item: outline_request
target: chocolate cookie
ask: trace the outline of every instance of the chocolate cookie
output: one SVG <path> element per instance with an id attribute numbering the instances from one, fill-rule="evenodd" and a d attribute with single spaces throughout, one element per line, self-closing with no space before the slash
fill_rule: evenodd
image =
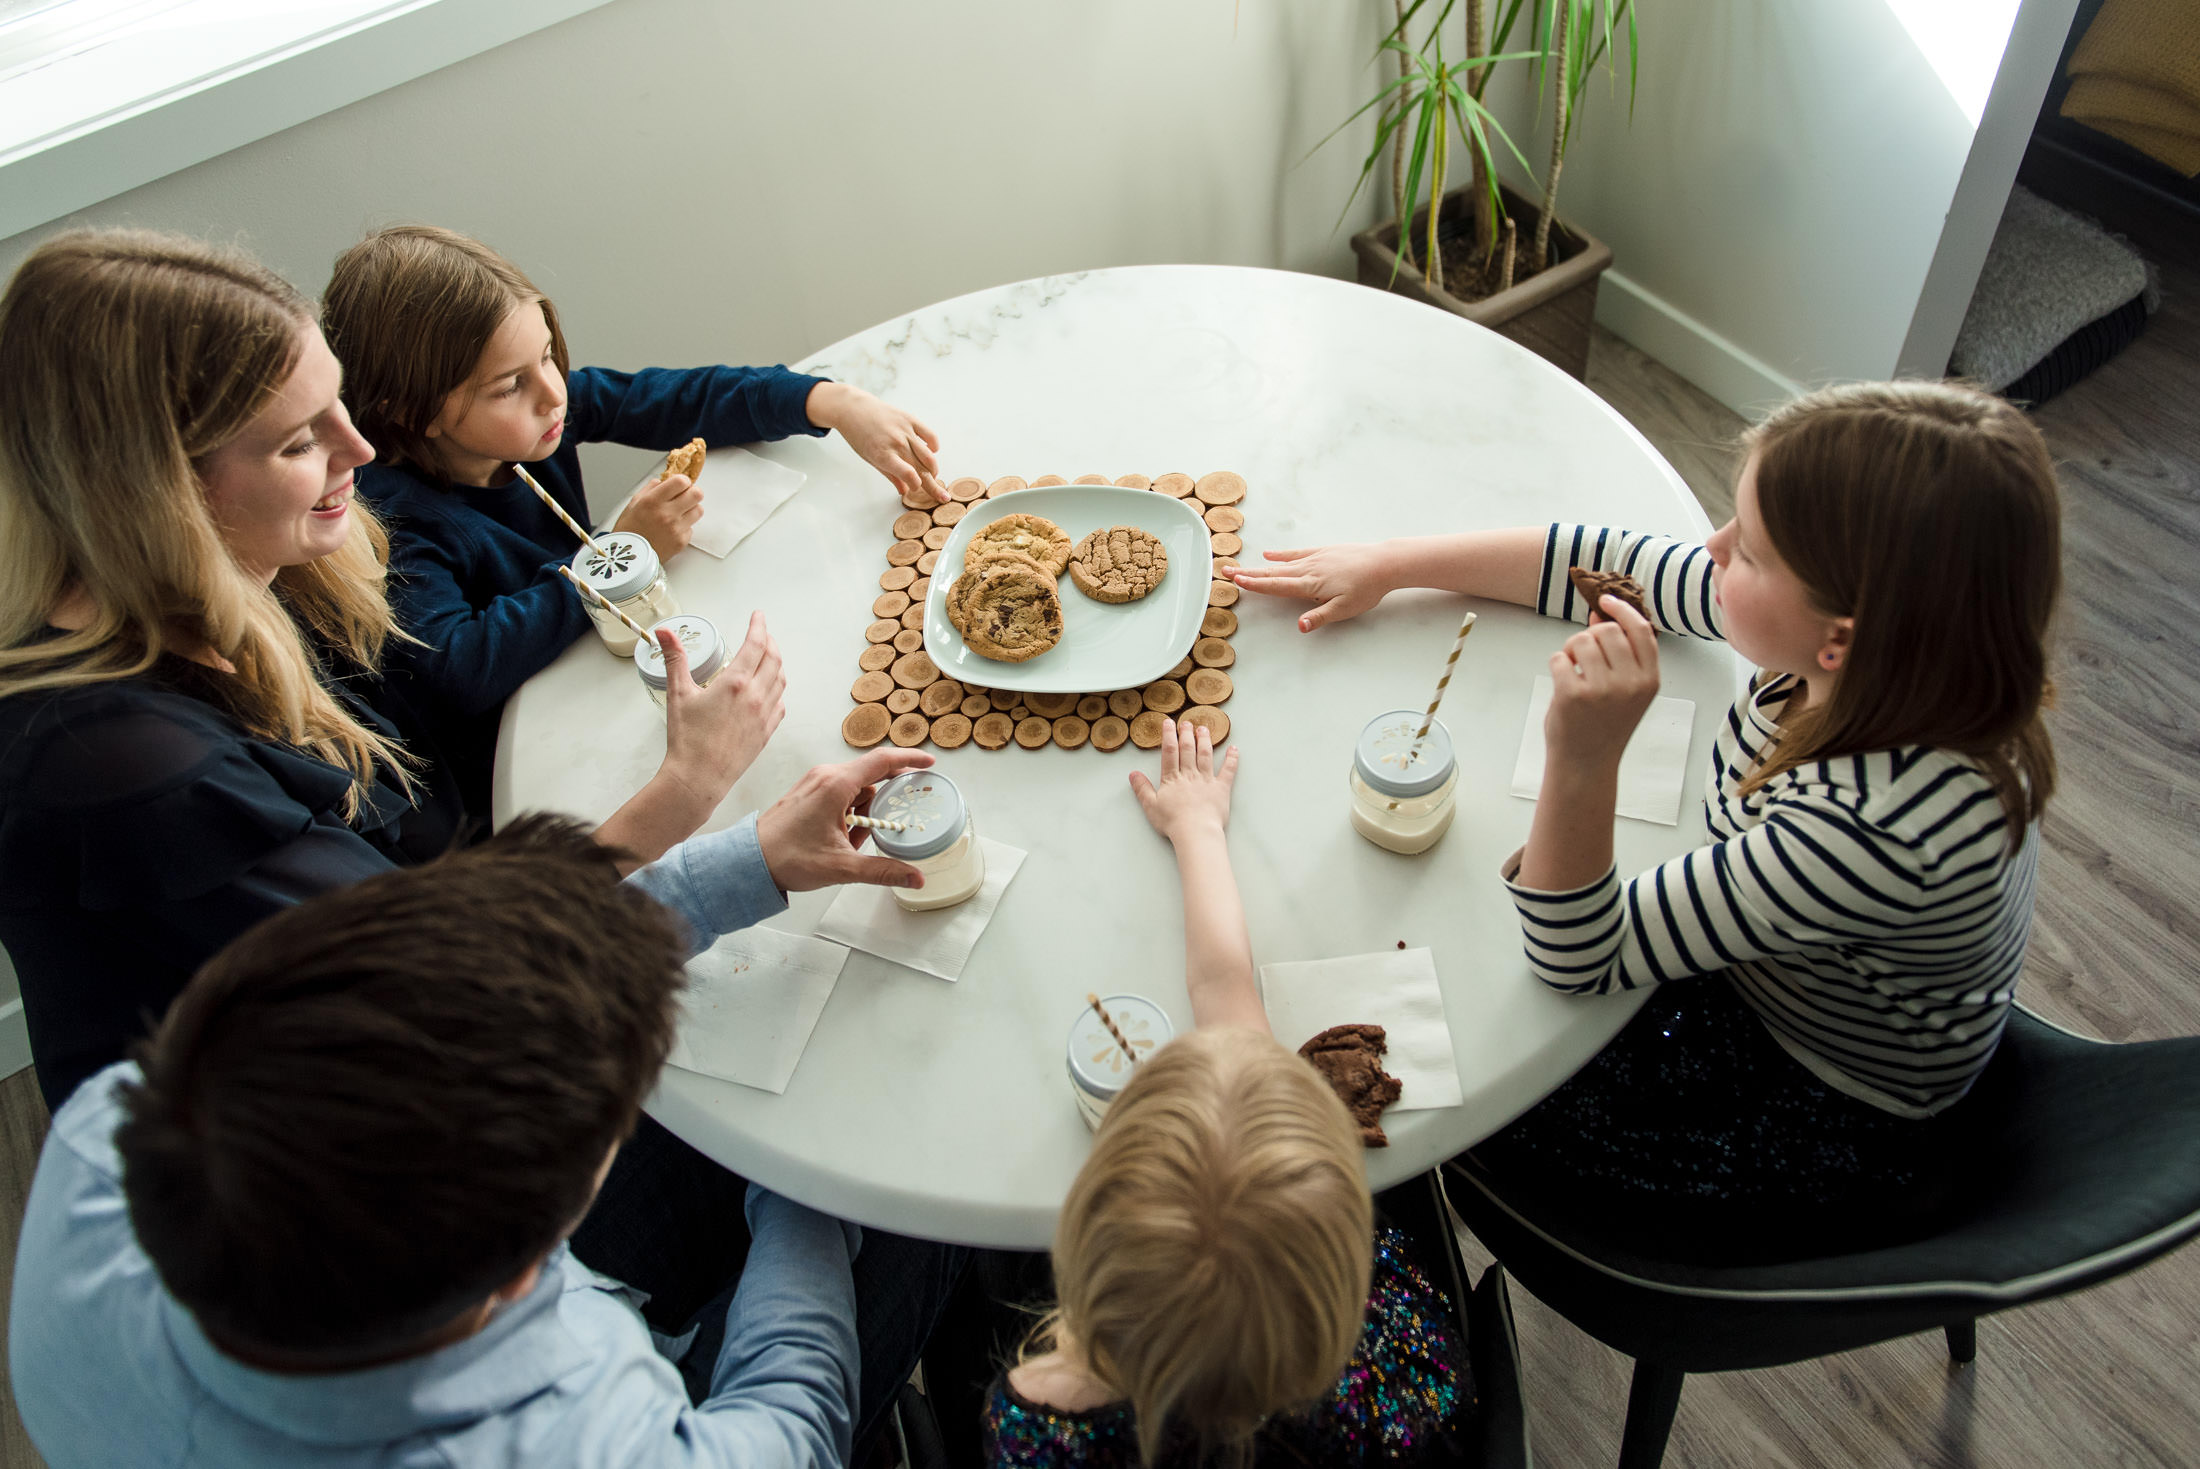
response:
<path id="1" fill-rule="evenodd" d="M 1399 1099 L 1403 1087 L 1396 1078 L 1383 1071 L 1380 1062 L 1388 1047 L 1384 1027 L 1370 1024 L 1347 1024 L 1332 1027 L 1310 1038 L 1298 1051 L 1329 1083 L 1361 1129 L 1363 1143 L 1369 1147 L 1387 1147 L 1387 1137 L 1379 1121 L 1383 1110 Z"/>
<path id="2" fill-rule="evenodd" d="M 1078 589 L 1096 601 L 1119 605 L 1142 598 L 1162 582 L 1168 570 L 1168 557 L 1160 539 L 1137 527 L 1121 525 L 1093 531 L 1076 543 L 1069 564 L 1070 576 Z"/>
<path id="3" fill-rule="evenodd" d="M 1037 515 L 1010 514 L 999 517 L 979 530 L 966 547 L 965 568 L 973 567 L 1005 552 L 1019 553 L 1034 560 L 1051 576 L 1058 577 L 1069 563 L 1072 547 L 1069 537 L 1053 522 Z"/>
<path id="4" fill-rule="evenodd" d="M 1608 594 L 1617 597 L 1648 620 L 1650 611 L 1644 589 L 1633 577 L 1623 573 L 1594 571 L 1570 567 L 1568 575 L 1575 589 L 1586 600 L 1593 618 L 1602 615 L 1599 606 L 1601 597 Z"/>

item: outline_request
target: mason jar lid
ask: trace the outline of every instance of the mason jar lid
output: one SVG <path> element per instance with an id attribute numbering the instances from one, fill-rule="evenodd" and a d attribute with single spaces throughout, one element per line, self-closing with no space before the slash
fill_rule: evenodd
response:
<path id="1" fill-rule="evenodd" d="M 1449 729 L 1439 720 L 1431 722 L 1427 735 L 1416 744 L 1415 737 L 1425 713 L 1418 710 L 1396 710 L 1377 716 L 1362 730 L 1355 752 L 1355 772 L 1371 789 L 1391 798 L 1410 798 L 1426 795 L 1440 787 L 1455 769 L 1455 755 Z"/>
<path id="2" fill-rule="evenodd" d="M 1082 1006 L 1068 1037 L 1068 1065 L 1075 1086 L 1099 1099 L 1111 1099 L 1129 1079 L 1133 1067 L 1090 1004 Z M 1139 995 L 1117 994 L 1102 997 L 1102 1003 L 1142 1062 L 1173 1035 L 1173 1024 L 1158 1004 Z"/>
<path id="3" fill-rule="evenodd" d="M 590 588 L 611 601 L 623 601 L 644 591 L 660 574 L 660 563 L 654 550 L 645 537 L 635 533 L 611 532 L 595 537 L 603 555 L 584 545 L 572 559 L 572 569 Z"/>
<path id="4" fill-rule="evenodd" d="M 663 650 L 653 635 L 658 628 L 670 628 L 680 640 L 689 660 L 691 679 L 697 683 L 707 683 L 727 660 L 727 650 L 716 625 L 702 615 L 682 613 L 655 623 L 649 639 L 637 639 L 634 660 L 638 674 L 646 686 L 658 692 L 665 691 L 668 683 Z"/>
<path id="5" fill-rule="evenodd" d="M 934 856 L 950 847 L 963 833 L 968 817 L 964 799 L 954 781 L 935 769 L 907 772 L 881 784 L 872 798 L 869 814 L 875 818 L 906 823 L 910 829 L 898 832 L 874 828 L 870 834 L 878 850 L 885 856 L 909 862 Z"/>

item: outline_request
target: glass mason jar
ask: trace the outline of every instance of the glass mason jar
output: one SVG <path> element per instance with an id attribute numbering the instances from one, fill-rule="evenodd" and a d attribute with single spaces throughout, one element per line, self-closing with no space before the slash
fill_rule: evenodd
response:
<path id="1" fill-rule="evenodd" d="M 603 555 L 585 546 L 573 557 L 572 570 L 588 586 L 645 627 L 652 627 L 680 611 L 657 555 L 644 536 L 626 532 L 611 532 L 595 537 Z M 602 640 L 616 655 L 633 657 L 636 640 L 630 627 L 595 603 L 586 601 L 587 611 Z"/>
<path id="2" fill-rule="evenodd" d="M 1415 741 L 1424 716 L 1421 711 L 1401 710 L 1383 714 L 1370 721 L 1359 736 L 1349 780 L 1352 824 L 1362 838 L 1396 853 L 1414 855 L 1430 849 L 1447 831 L 1456 813 L 1457 766 L 1451 736 L 1442 721 L 1432 721 L 1425 737 Z"/>
<path id="3" fill-rule="evenodd" d="M 870 833 L 879 853 L 915 866 L 926 882 L 922 889 L 891 888 L 895 901 L 908 911 L 927 911 L 947 908 L 968 900 L 982 888 L 985 872 L 983 855 L 960 788 L 944 774 L 934 769 L 904 773 L 878 786 L 869 811 L 873 818 L 906 823 L 906 831 L 875 829 Z"/>
<path id="4" fill-rule="evenodd" d="M 1133 1063 L 1089 1003 L 1082 1007 L 1068 1034 L 1067 1069 L 1074 1098 L 1088 1127 L 1097 1130 L 1109 1107 L 1132 1073 Z M 1101 1002 L 1141 1062 L 1173 1036 L 1173 1026 L 1168 1016 L 1156 1003 L 1137 995 L 1120 994 L 1103 997 Z"/>
<path id="5" fill-rule="evenodd" d="M 653 637 L 659 627 L 671 629 L 681 642 L 688 658 L 690 678 L 698 685 L 707 685 L 728 659 L 728 650 L 715 624 L 698 614 L 677 614 L 652 625 L 650 639 L 636 639 L 628 632 L 629 656 L 633 657 L 639 678 L 660 712 L 666 711 L 668 677 L 663 650 Z"/>

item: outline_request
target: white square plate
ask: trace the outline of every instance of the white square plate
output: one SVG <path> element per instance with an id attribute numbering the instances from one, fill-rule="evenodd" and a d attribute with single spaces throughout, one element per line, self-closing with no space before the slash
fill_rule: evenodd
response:
<path id="1" fill-rule="evenodd" d="M 1143 684 L 1162 676 L 1191 650 L 1206 612 L 1213 565 L 1208 530 L 1198 508 L 1154 491 L 1106 485 L 1072 484 L 1027 489 L 975 503 L 941 550 L 926 599 L 925 634 L 927 652 L 946 675 L 977 686 L 1046 693 L 1104 692 Z M 1157 536 L 1166 550 L 1169 571 L 1160 586 L 1143 598 L 1124 604 L 1102 604 L 1078 590 L 1066 569 L 1058 580 L 1064 631 L 1054 649 L 1024 662 L 998 662 L 971 651 L 945 614 L 945 595 L 962 569 L 968 544 L 985 525 L 1013 512 L 1036 515 L 1054 522 L 1075 542 L 1097 529 L 1130 524 Z"/>

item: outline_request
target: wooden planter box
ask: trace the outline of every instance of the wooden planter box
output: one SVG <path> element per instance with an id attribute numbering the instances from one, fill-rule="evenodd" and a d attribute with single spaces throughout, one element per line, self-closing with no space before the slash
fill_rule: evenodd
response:
<path id="1" fill-rule="evenodd" d="M 1550 242 L 1553 264 L 1498 294 L 1471 303 L 1425 284 L 1413 263 L 1397 264 L 1398 223 L 1394 220 L 1354 235 L 1351 243 L 1358 259 L 1358 283 L 1390 290 L 1487 326 L 1537 353 L 1579 379 L 1585 377 L 1599 276 L 1613 263 L 1610 248 L 1584 232 L 1555 221 Z M 1473 231 L 1471 185 L 1444 194 L 1439 224 L 1440 246 L 1445 252 L 1470 247 Z M 1539 213 L 1537 205 L 1505 187 L 1502 194 L 1516 226 L 1523 258 L 1531 246 Z M 1425 238 L 1428 205 L 1414 219 L 1414 239 Z"/>

